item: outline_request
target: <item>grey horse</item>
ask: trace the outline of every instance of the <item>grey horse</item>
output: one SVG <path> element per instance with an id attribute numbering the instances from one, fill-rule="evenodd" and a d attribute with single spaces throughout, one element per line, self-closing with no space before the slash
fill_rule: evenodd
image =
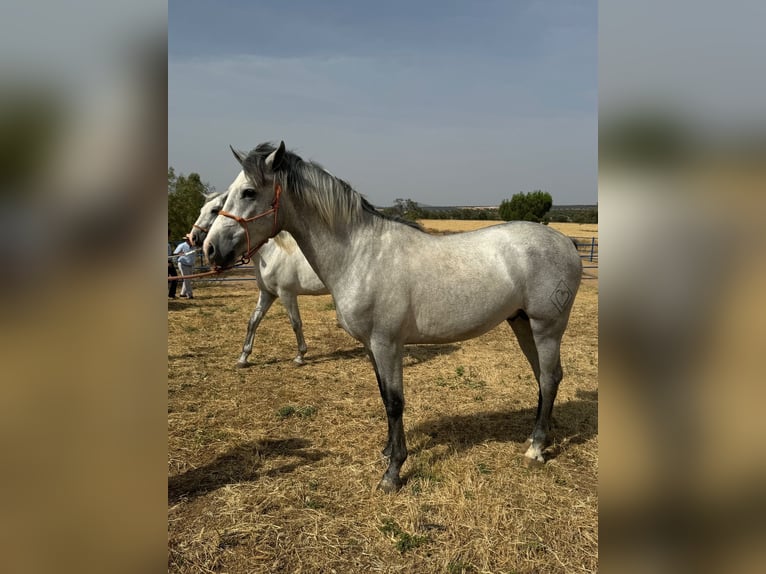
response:
<path id="1" fill-rule="evenodd" d="M 466 233 L 435 237 L 381 215 L 359 193 L 315 163 L 305 161 L 281 144 L 277 147 L 265 142 L 246 155 L 235 151 L 247 180 L 231 190 L 202 247 L 211 264 L 226 267 L 242 256 L 252 254 L 267 239 L 285 229 L 293 235 L 308 261 L 334 297 L 339 324 L 363 345 L 371 358 L 388 419 L 388 439 L 383 453 L 390 461 L 378 487 L 389 493 L 401 488 L 400 468 L 408 456 L 402 420 L 404 406 L 402 360 L 405 343 L 447 343 L 479 336 L 505 320 L 510 324 L 538 382 L 538 408 L 530 445 L 525 454 L 529 462 L 544 462 L 552 408 L 562 375 L 560 344 L 581 279 L 582 263 L 570 238 L 538 223 L 513 222 Z"/>
<path id="2" fill-rule="evenodd" d="M 298 295 L 324 295 L 330 293 L 311 267 L 292 236 L 285 232 L 280 232 L 253 255 L 252 261 L 259 290 L 258 302 L 249 320 L 246 335 L 237 366 L 244 367 L 249 366 L 248 359 L 252 351 L 256 331 L 261 321 L 277 298 L 280 298 L 287 312 L 291 326 L 296 336 L 298 353 L 293 360 L 298 366 L 306 363 L 304 358 L 308 348 L 304 337 L 300 312 L 297 299 Z M 226 200 L 229 190 L 221 194 L 211 195 L 200 211 L 200 215 L 193 225 L 191 236 L 194 245 L 202 245 L 209 229 Z M 236 188 L 246 180 L 242 171 L 230 188 Z"/>

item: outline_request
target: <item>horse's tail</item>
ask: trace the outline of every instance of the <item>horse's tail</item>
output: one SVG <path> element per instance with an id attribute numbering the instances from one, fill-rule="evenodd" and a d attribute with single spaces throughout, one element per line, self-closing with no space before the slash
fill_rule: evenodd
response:
<path id="1" fill-rule="evenodd" d="M 571 240 L 577 250 L 579 250 L 579 244 L 575 237 L 570 237 Z"/>

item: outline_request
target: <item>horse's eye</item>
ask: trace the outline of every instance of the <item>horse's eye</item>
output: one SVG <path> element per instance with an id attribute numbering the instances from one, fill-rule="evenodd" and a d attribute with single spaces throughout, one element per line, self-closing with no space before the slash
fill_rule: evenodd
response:
<path id="1" fill-rule="evenodd" d="M 211 212 L 214 215 L 218 215 L 220 209 L 216 208 L 214 209 L 212 209 Z"/>
<path id="2" fill-rule="evenodd" d="M 256 194 L 255 190 L 251 188 L 245 188 L 242 193 L 242 197 L 247 198 L 254 198 Z"/>

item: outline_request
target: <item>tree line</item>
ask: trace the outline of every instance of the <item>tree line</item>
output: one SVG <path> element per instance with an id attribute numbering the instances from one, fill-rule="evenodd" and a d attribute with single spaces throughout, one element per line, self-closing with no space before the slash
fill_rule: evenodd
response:
<path id="1" fill-rule="evenodd" d="M 381 209 L 383 213 L 409 220 L 426 219 L 494 220 L 500 221 L 523 220 L 545 223 L 552 222 L 598 223 L 598 207 L 574 208 L 555 207 L 550 194 L 541 190 L 536 190 L 528 193 L 520 192 L 503 201 L 498 208 L 473 208 L 429 209 L 410 199 L 396 199 L 393 206 Z M 211 184 L 202 181 L 198 173 L 193 172 L 188 175 L 176 174 L 173 167 L 168 167 L 168 226 L 172 239 L 179 240 L 190 231 L 199 214 L 200 209 L 206 201 L 206 196 L 215 191 Z"/>
<path id="2" fill-rule="evenodd" d="M 503 201 L 498 208 L 479 208 L 429 209 L 410 199 L 397 198 L 393 206 L 381 209 L 383 213 L 409 220 L 426 219 L 494 220 L 503 221 L 521 220 L 545 223 L 551 222 L 598 223 L 598 207 L 574 208 L 554 207 L 550 193 L 539 190 L 527 193 L 520 192 Z"/>

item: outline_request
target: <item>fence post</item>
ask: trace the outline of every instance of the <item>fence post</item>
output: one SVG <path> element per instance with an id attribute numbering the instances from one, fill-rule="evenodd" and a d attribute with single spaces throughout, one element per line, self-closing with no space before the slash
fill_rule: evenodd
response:
<path id="1" fill-rule="evenodd" d="M 591 245 L 590 258 L 590 262 L 594 261 L 593 260 L 595 244 L 595 237 L 592 237 Z"/>

